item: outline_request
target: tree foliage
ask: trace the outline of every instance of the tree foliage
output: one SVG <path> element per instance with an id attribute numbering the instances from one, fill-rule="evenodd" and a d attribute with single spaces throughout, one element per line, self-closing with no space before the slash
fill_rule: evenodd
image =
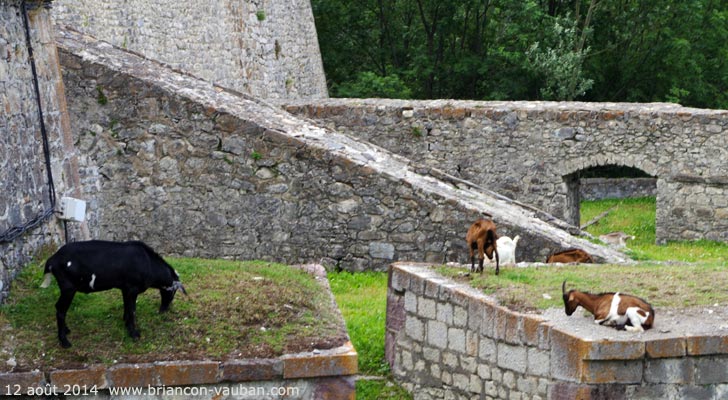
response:
<path id="1" fill-rule="evenodd" d="M 312 0 L 322 55 L 331 95 L 353 97 L 449 98 L 491 100 L 546 100 L 624 101 L 639 102 L 669 101 L 697 107 L 728 108 L 728 0 L 694 0 L 683 2 L 666 0 L 356 0 Z"/>
<path id="2" fill-rule="evenodd" d="M 586 93 L 593 84 L 593 80 L 585 77 L 583 70 L 583 63 L 590 50 L 589 46 L 585 48 L 578 46 L 580 40 L 576 25 L 570 19 L 556 20 L 550 31 L 554 43 L 544 45 L 537 41 L 528 49 L 526 53 L 530 62 L 530 69 L 542 75 L 542 85 L 540 92 L 543 98 L 547 100 L 571 100 Z"/>

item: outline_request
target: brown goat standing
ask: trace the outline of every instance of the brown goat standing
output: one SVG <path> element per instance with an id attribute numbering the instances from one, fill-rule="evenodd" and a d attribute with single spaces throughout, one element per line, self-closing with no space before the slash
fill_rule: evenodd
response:
<path id="1" fill-rule="evenodd" d="M 655 312 L 651 305 L 642 299 L 635 296 L 619 293 L 607 293 L 593 294 L 576 290 L 571 290 L 567 293 L 565 289 L 566 281 L 562 283 L 562 292 L 566 316 L 571 316 L 577 307 L 581 306 L 594 315 L 595 323 L 602 325 L 614 326 L 617 330 L 626 330 L 634 332 L 641 332 L 646 329 L 650 329 L 654 322 Z"/>
<path id="2" fill-rule="evenodd" d="M 483 273 L 484 256 L 487 255 L 488 259 L 492 260 L 494 252 L 496 261 L 496 275 L 499 275 L 499 257 L 496 243 L 497 239 L 496 226 L 494 222 L 490 220 L 480 219 L 473 223 L 467 231 L 466 240 L 470 252 L 471 268 L 471 272 L 475 272 L 474 256 L 476 248 L 478 250 L 479 266 L 477 271 Z"/>
<path id="3" fill-rule="evenodd" d="M 546 263 L 569 263 L 573 262 L 582 263 L 594 263 L 594 261 L 590 255 L 586 251 L 575 248 L 549 254 L 547 258 Z"/>

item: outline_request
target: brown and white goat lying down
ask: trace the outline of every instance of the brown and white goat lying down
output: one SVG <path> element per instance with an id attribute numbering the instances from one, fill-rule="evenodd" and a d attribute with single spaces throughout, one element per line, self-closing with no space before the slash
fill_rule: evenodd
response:
<path id="1" fill-rule="evenodd" d="M 618 330 L 625 330 L 633 332 L 641 332 L 653 326 L 655 313 L 653 307 L 641 298 L 625 294 L 615 293 L 606 293 L 594 294 L 572 290 L 567 293 L 565 289 L 566 281 L 562 285 L 563 299 L 567 316 L 571 316 L 579 305 L 593 314 L 595 319 L 595 323 L 602 325 L 613 326 Z"/>
<path id="2" fill-rule="evenodd" d="M 468 230 L 466 236 L 466 240 L 469 250 L 471 265 L 471 272 L 475 272 L 475 266 L 474 262 L 475 252 L 477 248 L 479 261 L 479 266 L 477 271 L 482 273 L 485 255 L 489 260 L 493 260 L 493 254 L 495 254 L 496 266 L 496 270 L 495 274 L 499 275 L 499 256 L 496 242 L 498 238 L 496 231 L 496 225 L 492 220 L 479 219 L 472 224 Z"/>

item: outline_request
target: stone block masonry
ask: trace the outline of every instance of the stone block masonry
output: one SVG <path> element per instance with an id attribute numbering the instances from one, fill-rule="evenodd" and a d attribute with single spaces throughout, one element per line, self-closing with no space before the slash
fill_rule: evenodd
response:
<path id="1" fill-rule="evenodd" d="M 621 199 L 625 198 L 648 197 L 656 197 L 656 178 L 587 178 L 580 180 L 580 199 L 586 200 Z"/>
<path id="2" fill-rule="evenodd" d="M 572 102 L 491 102 L 442 100 L 420 101 L 369 99 L 330 99 L 313 102 L 294 101 L 285 108 L 290 112 L 311 118 L 321 125 L 350 134 L 431 167 L 545 211 L 574 225 L 580 224 L 579 197 L 580 171 L 596 166 L 613 165 L 637 168 L 656 178 L 657 214 L 657 241 L 705 239 L 728 242 L 728 161 L 728 111 L 686 108 L 675 104 L 586 103 Z"/>
<path id="3" fill-rule="evenodd" d="M 690 399 L 724 399 L 728 394 L 728 332 L 704 332 L 692 334 L 650 332 L 641 335 L 627 334 L 598 339 L 585 326 L 573 327 L 574 320 L 566 322 L 548 315 L 522 314 L 499 305 L 497 300 L 463 284 L 458 284 L 442 277 L 426 265 L 400 262 L 390 265 L 386 329 L 386 357 L 396 378 L 419 399 L 657 399 L 665 400 Z M 594 327 L 590 319 L 586 326 Z"/>
<path id="4" fill-rule="evenodd" d="M 355 395 L 354 376 L 358 370 L 356 352 L 350 342 L 341 347 L 314 353 L 291 354 L 275 359 L 212 361 L 169 361 L 139 364 L 94 365 L 79 369 L 63 369 L 44 372 L 0 372 L 0 396 L 37 394 L 50 396 L 59 395 L 121 394 L 142 396 L 169 395 L 192 395 L 196 398 L 235 398 L 236 394 L 245 398 L 244 393 L 250 393 L 252 398 L 278 398 L 278 390 L 284 389 L 288 393 L 284 398 L 317 400 L 322 398 L 341 399 L 353 399 Z M 261 391 L 249 392 L 253 389 Z"/>
<path id="5" fill-rule="evenodd" d="M 39 110 L 30 58 L 30 48 L 32 50 L 51 160 L 51 166 L 57 198 L 66 195 L 77 195 L 78 177 L 65 100 L 49 11 L 42 1 L 0 1 L 0 182 L 2 186 L 0 193 L 0 234 L 25 225 L 51 208 L 50 194 L 45 157 L 43 150 Z M 4 299 L 14 276 L 43 246 L 62 241 L 62 227 L 52 216 L 17 239 L 0 243 L 0 302 Z M 28 28 L 31 43 L 29 48 L 24 27 L 22 3 L 27 4 Z M 76 234 L 76 226 L 70 226 L 71 236 Z"/>
<path id="6" fill-rule="evenodd" d="M 219 0 L 204 2 L 189 0 L 160 0 L 151 2 L 143 0 L 120 1 L 114 0 L 55 0 L 53 14 L 55 22 L 120 47 L 159 61 L 209 81 L 255 97 L 270 100 L 327 98 L 327 89 L 310 0 L 241 1 Z"/>
<path id="7" fill-rule="evenodd" d="M 351 270 L 384 270 L 391 262 L 403 259 L 441 263 L 467 260 L 464 237 L 469 225 L 484 212 L 492 213 L 502 234 L 518 232 L 522 238 L 519 245 L 525 257 L 542 261 L 548 252 L 566 247 L 582 247 L 602 261 L 625 262 L 625 255 L 571 235 L 560 221 L 544 222 L 537 211 L 524 208 L 496 196 L 445 182 L 415 163 L 365 142 L 313 125 L 266 103 L 248 98 L 77 33 L 62 30 L 58 38 L 70 113 L 79 153 L 92 237 L 115 240 L 143 239 L 164 255 L 274 260 L 290 264 L 314 261 Z"/>

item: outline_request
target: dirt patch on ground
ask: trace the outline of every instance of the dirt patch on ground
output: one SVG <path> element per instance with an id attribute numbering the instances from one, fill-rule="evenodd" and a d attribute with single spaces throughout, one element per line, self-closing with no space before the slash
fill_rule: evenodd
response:
<path id="1" fill-rule="evenodd" d="M 149 363 L 163 361 L 198 361 L 203 360 L 220 361 L 254 359 L 273 359 L 285 354 L 295 354 L 330 349 L 342 346 L 349 341 L 348 335 L 344 329 L 330 334 L 325 337 L 300 337 L 292 336 L 286 339 L 286 343 L 283 349 L 274 348 L 267 344 L 249 344 L 222 356 L 212 356 L 205 351 L 194 346 L 172 351 L 157 351 L 140 354 L 120 354 L 112 360 L 103 360 L 92 350 L 74 348 L 58 351 L 65 351 L 67 355 L 56 357 L 47 357 L 46 351 L 33 358 L 18 354 L 18 348 L 12 327 L 6 325 L 0 329 L 0 334 L 3 338 L 0 348 L 0 372 L 26 372 L 38 369 L 56 369 L 60 370 L 85 368 L 91 365 L 100 363 L 110 365 L 128 363 Z M 190 338 L 191 342 L 197 340 L 206 340 L 203 338 Z M 59 346 L 55 343 L 46 343 L 50 346 Z M 54 352 L 57 350 L 51 347 L 49 351 Z"/>

